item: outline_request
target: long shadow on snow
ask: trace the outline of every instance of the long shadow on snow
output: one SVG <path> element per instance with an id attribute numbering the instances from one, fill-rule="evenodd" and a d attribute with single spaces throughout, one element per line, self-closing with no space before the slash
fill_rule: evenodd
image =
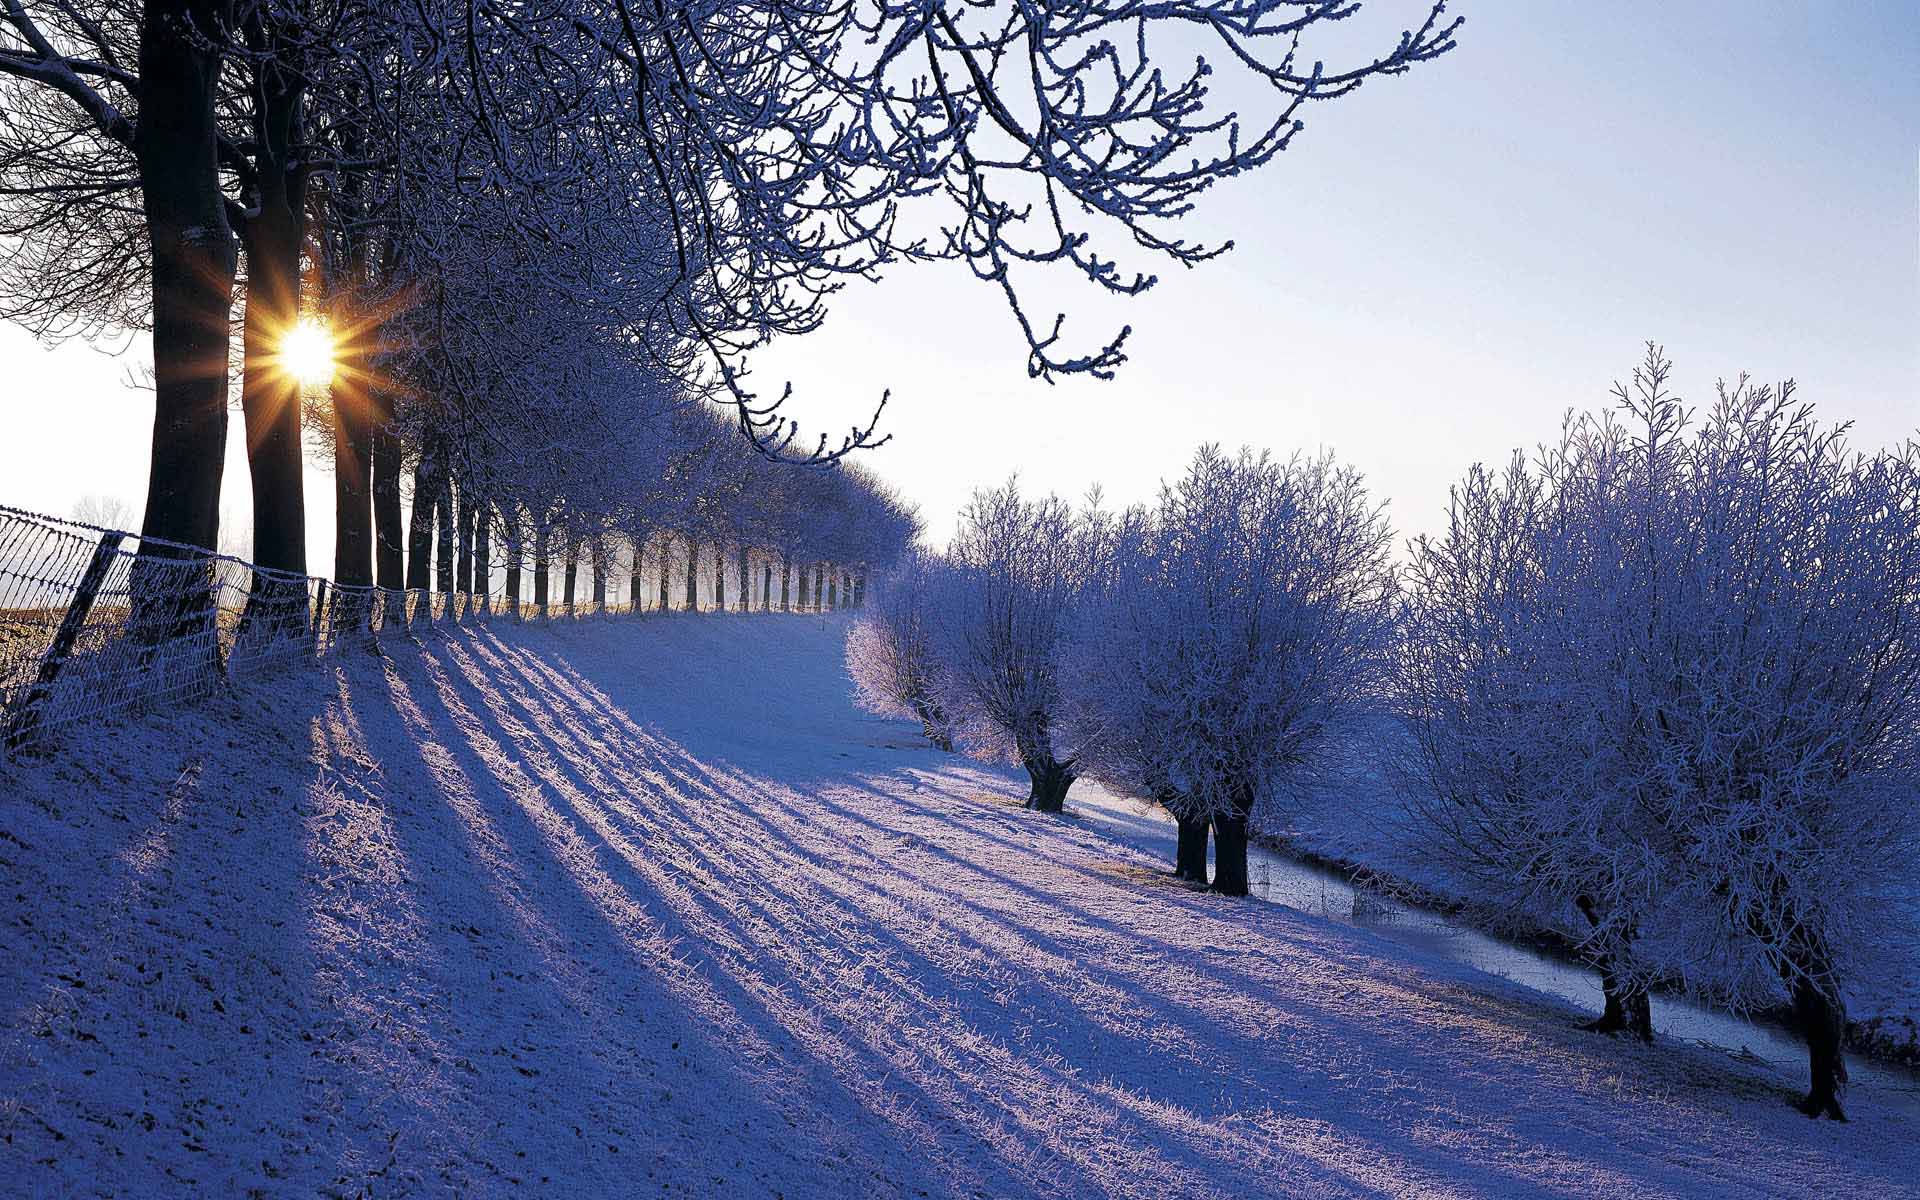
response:
<path id="1" fill-rule="evenodd" d="M 780 990 L 715 941 L 712 933 L 745 927 L 718 901 L 681 886 L 604 827 L 604 821 L 582 801 L 596 789 L 607 794 L 611 780 L 588 780 L 564 765 L 570 760 L 564 751 L 558 755 L 540 754 L 546 764 L 534 768 L 543 800 L 555 816 L 567 822 L 571 834 L 593 848 L 593 857 L 610 884 L 648 909 L 669 939 L 693 938 L 713 952 L 706 965 L 726 964 L 732 971 L 701 971 L 701 977 L 715 989 L 715 999 L 769 1055 L 802 1032 L 783 1022 L 768 1000 Z M 428 667 L 441 677 L 440 712 L 459 725 L 448 703 L 460 704 L 478 725 L 489 727 L 501 745 L 525 749 L 527 738 L 539 738 L 558 751 L 560 747 L 516 720 L 517 732 L 507 727 L 482 690 L 472 685 L 471 668 L 447 670 L 435 662 Z M 814 1050 L 816 1069 L 796 1084 L 837 1094 L 843 1107 L 863 1107 L 862 1099 L 830 1076 L 833 1067 L 858 1077 L 843 1061 L 856 1047 L 841 1042 L 831 1055 Z M 974 1186 L 1005 1187 L 1004 1183 L 972 1178 L 964 1168 L 940 1181 L 924 1177 L 917 1164 L 895 1161 L 892 1167 L 932 1191 L 959 1195 Z M 824 1121 L 813 1132 L 825 1141 L 839 1144 L 849 1156 L 862 1152 L 834 1122 Z M 561 862 L 549 844 L 551 831 L 538 829 L 523 811 L 521 818 L 557 865 L 583 887 L 577 871 Z M 870 1078 L 886 1076 L 887 1064 L 869 1052 Z M 487 772 L 486 764 L 470 749 L 460 755 L 466 766 Z M 646 970 L 659 972 L 660 963 L 642 963 Z M 921 1098 L 922 1107 L 935 1106 L 931 1096 Z M 901 1133 L 925 1135 L 927 1130 L 903 1129 Z M 563 804 L 571 815 L 562 816 L 554 804 Z M 678 995 L 672 1003 L 684 1006 L 687 997 Z M 524 810 L 525 798 L 510 801 Z M 682 873 L 695 879 L 697 870 Z"/>
<path id="2" fill-rule="evenodd" d="M 784 940 L 792 940 L 801 925 L 818 925 L 829 904 L 857 927 L 851 933 L 844 926 L 832 929 L 844 938 L 864 933 L 896 960 L 903 956 L 910 960 L 894 972 L 895 983 L 923 982 L 930 976 L 946 984 L 954 981 L 949 973 L 937 969 L 928 971 L 926 960 L 905 943 L 880 926 L 863 910 L 839 896 L 829 900 L 814 888 L 801 904 L 776 904 L 766 880 L 777 879 L 791 887 L 808 875 L 804 870 L 791 872 L 781 869 L 788 866 L 803 867 L 815 865 L 816 856 L 797 851 L 804 856 L 797 863 L 779 864 L 746 880 L 747 888 L 769 898 L 766 902 L 741 906 L 752 910 L 761 926 L 778 932 Z M 683 786 L 690 785 L 695 795 L 706 791 L 708 802 L 693 807 L 710 820 L 712 810 L 733 806 L 735 817 L 756 820 L 749 810 L 741 810 L 734 795 L 747 781 L 694 779 L 674 770 Z M 1000 1108 L 1006 1119 L 1021 1119 L 1025 1113 L 1007 1106 L 998 1093 L 1000 1089 L 968 1087 L 965 1095 L 947 1101 L 950 1111 L 963 1102 L 967 1111 Z M 988 1061 L 974 1059 L 988 1070 L 971 1072 L 974 1078 L 998 1077 L 1003 1090 L 1007 1075 L 1024 1070 L 1032 1074 L 1035 1068 L 1024 1058 L 1016 1062 L 997 1046 L 988 1050 L 1001 1050 Z M 1189 1153 L 1185 1162 L 1165 1164 L 1170 1184 L 1191 1183 L 1191 1170 L 1221 1167 L 1216 1157 L 1204 1158 Z M 634 779 L 584 778 L 574 773 L 573 778 L 583 794 L 596 791 L 609 798 L 636 785 Z M 1046 1092 L 1077 1085 L 1069 1067 L 1048 1070 L 1034 1081 L 1035 1090 Z M 622 755 L 603 743 L 591 747 L 575 746 L 572 750 L 555 744 L 563 759 L 580 761 L 577 751 L 591 749 L 596 768 Z M 708 840 L 734 831 L 685 821 L 675 832 L 681 841 Z M 899 1077 L 900 1063 L 885 1058 L 870 1041 L 865 1052 L 875 1068 Z M 1084 1172 L 1091 1164 L 1073 1162 L 1070 1149 L 1056 1147 L 1048 1167 L 1055 1172 L 1070 1164 Z M 979 1042 L 976 1032 L 963 1028 L 944 1040 L 950 1054 L 964 1044 Z M 918 1011 L 940 1022 L 943 1016 L 936 1001 L 927 998 L 925 986 L 920 988 Z M 789 845 L 793 845 L 785 836 L 759 821 L 761 831 Z M 1121 1115 L 1116 1104 L 1102 1103 L 1109 1122 Z M 527 714 L 540 723 L 551 725 L 551 714 L 544 709 L 538 714 Z M 665 760 L 656 753 L 643 766 L 661 767 Z M 959 1077 L 939 1080 L 950 1088 L 960 1083 Z M 746 928 L 747 922 L 735 920 L 728 928 Z M 1098 1179 L 1088 1175 L 1086 1183 L 1099 1187 Z M 1334 1182 L 1324 1177 L 1320 1181 L 1321 1187 Z M 585 813 L 578 814 L 591 823 L 598 824 Z M 873 955 L 861 956 L 870 966 Z M 891 942 L 891 948 L 881 947 L 880 942 Z M 1090 1103 L 1094 1098 L 1082 1089 Z"/>
<path id="3" fill-rule="evenodd" d="M 1522 1007 L 1538 1009 L 1540 998 L 1528 994 L 1510 996 L 1504 1000 L 1486 996 L 1483 989 L 1457 984 L 1446 985 L 1441 995 L 1414 993 L 1413 998 L 1432 1003 L 1478 1009 L 1497 1023 L 1503 1024 L 1511 1031 L 1517 1017 L 1538 1017 L 1538 1013 L 1523 1012 Z M 605 698 L 605 693 L 596 688 L 575 690 L 573 695 L 566 698 L 566 704 L 576 709 L 589 707 L 598 710 L 594 723 L 605 728 L 609 719 L 630 725 L 640 735 L 656 741 L 654 736 L 641 729 L 625 712 Z M 1577 1046 L 1570 1043 L 1562 1044 L 1552 1039 L 1542 1041 L 1535 1037 L 1536 1049 L 1549 1049 L 1564 1056 L 1570 1049 L 1581 1058 L 1588 1059 L 1596 1071 L 1617 1070 L 1620 1064 L 1603 1057 L 1596 1059 L 1595 1055 L 1605 1048 L 1605 1044 L 1582 1040 Z M 1243 989 L 1249 984 L 1272 985 L 1272 980 L 1238 971 L 1214 970 L 1221 982 Z M 556 686 L 555 672 L 544 668 L 527 679 L 545 691 Z M 849 782 L 858 777 L 845 773 L 820 775 L 822 781 Z M 1356 967 L 1347 954 L 1342 953 L 1336 964 L 1350 971 L 1365 967 Z M 1404 957 L 1404 952 L 1390 943 L 1382 942 L 1381 947 L 1393 957 Z M 851 818 L 862 827 L 872 827 L 874 823 L 854 813 Z M 1504 1095 L 1487 1097 L 1504 1105 L 1511 1098 Z M 699 785 L 713 788 L 721 785 L 713 780 L 701 780 Z M 753 762 L 757 756 L 741 754 L 736 761 Z M 1025 850 L 1001 839 L 993 839 L 1010 849 Z M 516 654 L 517 666 L 524 672 L 525 657 Z M 880 793 L 889 802 L 897 802 L 899 797 Z M 733 756 L 713 755 L 714 761 L 725 761 Z M 1699 1084 L 1688 1079 L 1688 1090 L 1696 1090 Z M 1326 946 L 1316 947 L 1316 953 L 1325 957 Z M 941 820 L 952 820 L 949 814 L 934 814 Z M 1713 1065 L 1721 1068 L 1710 1073 L 1724 1075 L 1724 1068 L 1719 1064 Z M 1421 1147 L 1423 1153 L 1431 1154 L 1432 1146 Z M 1396 965 L 1384 960 L 1374 965 L 1389 966 Z M 1137 931 L 1127 930 L 1129 936 L 1142 937 Z M 588 700 L 598 699 L 598 703 L 583 703 L 583 697 Z M 737 781 L 726 781 L 727 786 L 738 786 Z M 1342 934 L 1350 937 L 1353 932 L 1341 929 Z M 704 771 L 708 769 L 703 765 L 694 769 Z M 1129 975 L 1128 982 L 1139 982 Z M 1389 1064 L 1396 1069 L 1401 1064 Z"/>

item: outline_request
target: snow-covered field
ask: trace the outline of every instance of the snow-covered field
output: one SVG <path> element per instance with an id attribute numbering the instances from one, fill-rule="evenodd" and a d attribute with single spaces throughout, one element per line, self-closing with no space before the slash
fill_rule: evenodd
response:
<path id="1" fill-rule="evenodd" d="M 1788 1082 L 1692 1046 L 1641 1048 L 1580 1033 L 1560 1003 L 1431 955 L 1274 905 L 1209 897 L 1171 884 L 1158 857 L 1105 832 L 1117 825 L 1022 812 L 1025 780 L 929 751 L 910 726 L 857 713 L 840 664 L 841 620 L 812 617 L 673 617 L 472 633 L 251 686 L 239 697 L 121 728 L 45 761 L 0 770 L 0 1005 L 0 1193 L 28 1195 L 682 1195 L 811 1197 L 1912 1195 L 1920 1175 L 1920 1119 L 1910 1098 L 1856 1095 L 1853 1124 L 1811 1123 L 1790 1109 Z"/>

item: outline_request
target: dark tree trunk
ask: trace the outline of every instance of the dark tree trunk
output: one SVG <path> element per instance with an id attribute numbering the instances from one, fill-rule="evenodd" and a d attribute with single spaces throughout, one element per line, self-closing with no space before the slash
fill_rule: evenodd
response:
<path id="1" fill-rule="evenodd" d="M 405 587 L 404 553 L 405 535 L 403 527 L 401 483 L 404 466 L 401 444 L 392 427 L 391 398 L 380 388 L 368 390 L 370 418 L 372 423 L 371 457 L 375 542 L 376 582 L 380 588 L 397 591 Z"/>
<path id="2" fill-rule="evenodd" d="M 1809 1048 L 1810 1090 L 1798 1107 L 1809 1117 L 1827 1116 L 1836 1120 L 1847 1121 L 1844 1104 L 1848 1081 L 1843 1044 L 1846 1022 L 1844 1004 L 1833 977 L 1831 959 L 1815 935 L 1796 932 L 1788 949 L 1783 970 L 1789 989 L 1793 1023 Z"/>
<path id="3" fill-rule="evenodd" d="M 1175 810 L 1178 832 L 1175 873 L 1177 877 L 1202 884 L 1208 884 L 1208 848 L 1210 821 L 1206 815 L 1190 816 Z"/>
<path id="4" fill-rule="evenodd" d="M 502 510 L 502 519 L 505 525 L 504 539 L 507 555 L 504 584 L 506 595 L 506 607 L 509 614 L 515 617 L 520 616 L 523 581 L 523 522 L 519 507 L 515 505 Z"/>
<path id="5" fill-rule="evenodd" d="M 1644 987 L 1627 983 L 1615 972 L 1611 958 L 1601 956 L 1595 965 L 1601 976 L 1604 1005 L 1602 1016 L 1581 1026 L 1584 1030 L 1608 1034 L 1625 1033 L 1647 1043 L 1654 1042 L 1649 995 Z"/>
<path id="6" fill-rule="evenodd" d="M 568 615 L 573 616 L 576 612 L 576 604 L 578 565 L 578 544 L 569 533 L 566 537 L 563 584 L 563 602 Z"/>
<path id="7" fill-rule="evenodd" d="M 791 613 L 793 607 L 791 591 L 792 578 L 792 564 L 784 554 L 782 558 L 781 593 L 781 610 Z"/>
<path id="8" fill-rule="evenodd" d="M 605 534 L 596 534 L 592 547 L 592 562 L 593 580 L 591 602 L 596 611 L 606 611 L 609 603 L 608 579 L 611 556 Z"/>
<path id="9" fill-rule="evenodd" d="M 1644 985 L 1629 981 L 1617 968 L 1616 955 L 1596 952 L 1590 958 L 1601 979 L 1604 1008 L 1600 1017 L 1581 1026 L 1584 1030 L 1608 1034 L 1624 1032 L 1647 1043 L 1653 1042 L 1654 1034 L 1651 1022 L 1650 998 Z M 1596 930 L 1603 923 L 1590 896 L 1578 896 L 1574 904 Z M 1622 947 L 1631 945 L 1631 931 Z"/>
<path id="10" fill-rule="evenodd" d="M 334 423 L 335 552 L 333 570 L 336 587 L 333 607 L 334 637 L 339 640 L 347 630 L 360 628 L 370 620 L 369 589 L 373 584 L 373 529 L 369 472 L 372 432 L 367 397 L 356 370 L 343 371 L 332 390 Z"/>
<path id="11" fill-rule="evenodd" d="M 230 6 L 206 0 L 151 0 L 141 9 L 138 59 L 142 98 L 134 141 L 151 252 L 155 412 L 143 535 L 210 549 L 216 546 L 227 420 L 229 315 L 236 264 L 236 247 L 220 187 L 214 107 L 222 59 L 217 47 L 229 24 Z M 151 640 L 206 627 L 215 613 L 210 574 L 156 567 L 134 589 L 136 631 Z M 139 552 L 144 560 L 177 558 L 183 552 L 144 541 Z"/>
<path id="12" fill-rule="evenodd" d="M 1242 782 L 1229 785 L 1227 812 L 1213 815 L 1212 826 L 1214 841 L 1214 877 L 1210 890 L 1224 895 L 1243 896 L 1248 894 L 1249 881 L 1248 860 L 1248 826 L 1255 798 L 1255 787 L 1252 783 Z"/>
<path id="13" fill-rule="evenodd" d="M 455 590 L 455 534 L 450 473 L 443 468 L 438 474 L 435 498 L 435 589 L 445 596 L 449 615 L 451 615 L 453 594 Z"/>
<path id="14" fill-rule="evenodd" d="M 300 382 L 278 362 L 283 338 L 298 322 L 300 305 L 300 265 L 305 233 L 305 174 L 293 160 L 303 133 L 304 84 L 297 73 L 270 59 L 254 69 L 253 114 L 256 208 L 244 229 L 247 273 L 243 344 L 242 405 L 253 497 L 253 559 L 263 567 L 306 574 Z M 248 21 L 247 38 L 251 49 L 262 54 L 275 46 L 258 11 Z"/>
<path id="15" fill-rule="evenodd" d="M 838 607 L 838 596 L 839 576 L 837 572 L 830 572 L 828 581 L 827 604 L 828 609 L 834 609 Z"/>
<path id="16" fill-rule="evenodd" d="M 437 494 L 437 478 L 434 452 L 428 450 L 423 452 L 414 472 L 413 504 L 409 515 L 404 586 L 411 591 L 424 591 L 431 586 L 431 577 L 434 505 Z"/>
<path id="17" fill-rule="evenodd" d="M 543 618 L 549 615 L 549 545 L 550 531 L 547 522 L 543 519 L 536 523 L 534 533 L 534 570 L 533 574 L 535 615 Z"/>
<path id="18" fill-rule="evenodd" d="M 670 609 L 670 579 L 671 537 L 663 536 L 660 540 L 658 555 L 658 610 L 664 613 Z"/>
<path id="19" fill-rule="evenodd" d="M 1248 834 L 1248 818 L 1237 811 L 1215 815 L 1212 820 L 1215 861 L 1214 876 L 1211 886 L 1212 892 L 1232 896 L 1246 896 L 1250 887 L 1247 856 Z"/>
<path id="20" fill-rule="evenodd" d="M 470 596 L 474 593 L 475 574 L 474 553 L 475 519 L 472 485 L 468 482 L 461 485 L 455 498 L 458 506 L 456 576 L 455 590 Z"/>
<path id="21" fill-rule="evenodd" d="M 726 570 L 724 546 L 716 543 L 713 581 L 714 585 L 714 606 L 716 611 L 722 612 L 726 611 L 726 599 L 725 592 Z"/>
<path id="22" fill-rule="evenodd" d="M 771 611 L 773 606 L 772 601 L 772 571 L 770 565 L 763 565 L 762 596 L 762 611 Z"/>
<path id="23" fill-rule="evenodd" d="M 740 610 L 744 612 L 751 611 L 751 592 L 749 550 L 743 545 L 738 552 Z"/>
<path id="24" fill-rule="evenodd" d="M 1031 782 L 1031 788 L 1026 807 L 1040 812 L 1057 813 L 1063 811 L 1066 796 L 1075 776 L 1070 766 L 1044 756 L 1036 756 L 1025 763 Z"/>
<path id="25" fill-rule="evenodd" d="M 474 534 L 473 593 L 477 609 L 483 616 L 490 611 L 491 565 L 491 505 L 483 500 L 474 503 Z"/>
<path id="26" fill-rule="evenodd" d="M 698 544 L 696 540 L 689 538 L 685 589 L 686 593 L 686 611 L 697 611 Z"/>

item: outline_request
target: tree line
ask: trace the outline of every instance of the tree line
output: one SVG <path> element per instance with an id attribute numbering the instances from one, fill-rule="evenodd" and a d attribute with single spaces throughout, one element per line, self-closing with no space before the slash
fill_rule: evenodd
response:
<path id="1" fill-rule="evenodd" d="M 1153 274 L 1123 269 L 1104 243 L 1191 266 L 1225 249 L 1180 237 L 1174 226 L 1213 183 L 1267 165 L 1293 141 L 1306 111 L 1449 51 L 1460 23 L 1422 0 L 1408 29 L 1379 32 L 1377 52 L 1329 65 L 1302 50 L 1360 7 L 1293 0 L 1104 0 L 1072 6 L 946 2 L 764 5 L 743 0 L 13 0 L 0 7 L 0 313 L 45 337 L 150 332 L 155 407 L 142 555 L 217 545 L 230 378 L 238 376 L 258 563 L 275 571 L 308 574 L 302 459 L 310 451 L 331 459 L 336 489 L 335 579 L 352 589 L 401 579 L 400 488 L 410 469 L 432 508 L 453 481 L 503 515 L 544 512 L 547 473 L 568 475 L 559 490 L 599 493 L 693 449 L 669 413 L 715 401 L 760 454 L 817 463 L 882 440 L 873 423 L 805 447 L 782 404 L 749 386 L 747 356 L 771 339 L 816 329 L 834 291 L 902 263 L 962 261 L 1007 303 L 1035 376 L 1109 375 L 1125 360 L 1126 331 L 1083 344 L 1026 299 L 1055 274 L 1122 298 L 1151 288 Z M 323 395 L 306 395 L 280 354 L 290 328 L 323 317 L 339 337 L 339 370 Z M 1209 89 L 1215 72 L 1244 84 L 1231 107 Z M 1193 52 L 1196 31 L 1220 65 Z"/>
<path id="2" fill-rule="evenodd" d="M 1357 473 L 1328 456 L 1284 458 L 1205 447 L 1154 504 L 1118 512 L 1023 496 L 1015 483 L 977 494 L 945 553 L 914 553 L 880 586 L 848 637 L 848 668 L 869 707 L 917 719 L 935 744 L 1026 767 L 1032 808 L 1056 812 L 1078 776 L 1163 805 L 1178 822 L 1177 874 L 1203 884 L 1214 840 L 1213 891 L 1245 895 L 1248 823 L 1359 760 L 1380 768 L 1412 839 L 1406 849 L 1485 921 L 1555 929 L 1599 972 L 1606 1011 L 1590 1028 L 1652 1039 L 1648 989 L 1664 984 L 1736 1009 L 1784 1004 L 1810 1055 L 1806 1114 L 1844 1119 L 1845 989 L 1914 933 L 1900 890 L 1920 840 L 1920 444 L 1860 453 L 1786 386 L 1724 385 L 1703 413 L 1671 395 L 1668 360 L 1652 346 L 1611 410 L 1569 417 L 1560 441 L 1494 469 L 1478 465 L 1452 490 L 1444 533 L 1415 539 L 1396 563 L 1387 522 Z"/>

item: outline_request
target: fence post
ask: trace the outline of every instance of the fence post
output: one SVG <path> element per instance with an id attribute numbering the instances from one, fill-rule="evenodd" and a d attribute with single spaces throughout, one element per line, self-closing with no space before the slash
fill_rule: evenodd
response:
<path id="1" fill-rule="evenodd" d="M 328 581 L 324 576 L 316 579 L 316 589 L 310 628 L 310 640 L 315 654 L 322 651 L 322 631 L 326 612 Z"/>
<path id="2" fill-rule="evenodd" d="M 125 535 L 115 530 L 102 534 L 49 648 L 42 659 L 35 680 L 27 696 L 8 722 L 5 735 L 5 748 L 9 754 L 15 753 L 29 740 L 38 721 L 40 710 L 50 698 L 54 681 L 72 651 Z"/>

